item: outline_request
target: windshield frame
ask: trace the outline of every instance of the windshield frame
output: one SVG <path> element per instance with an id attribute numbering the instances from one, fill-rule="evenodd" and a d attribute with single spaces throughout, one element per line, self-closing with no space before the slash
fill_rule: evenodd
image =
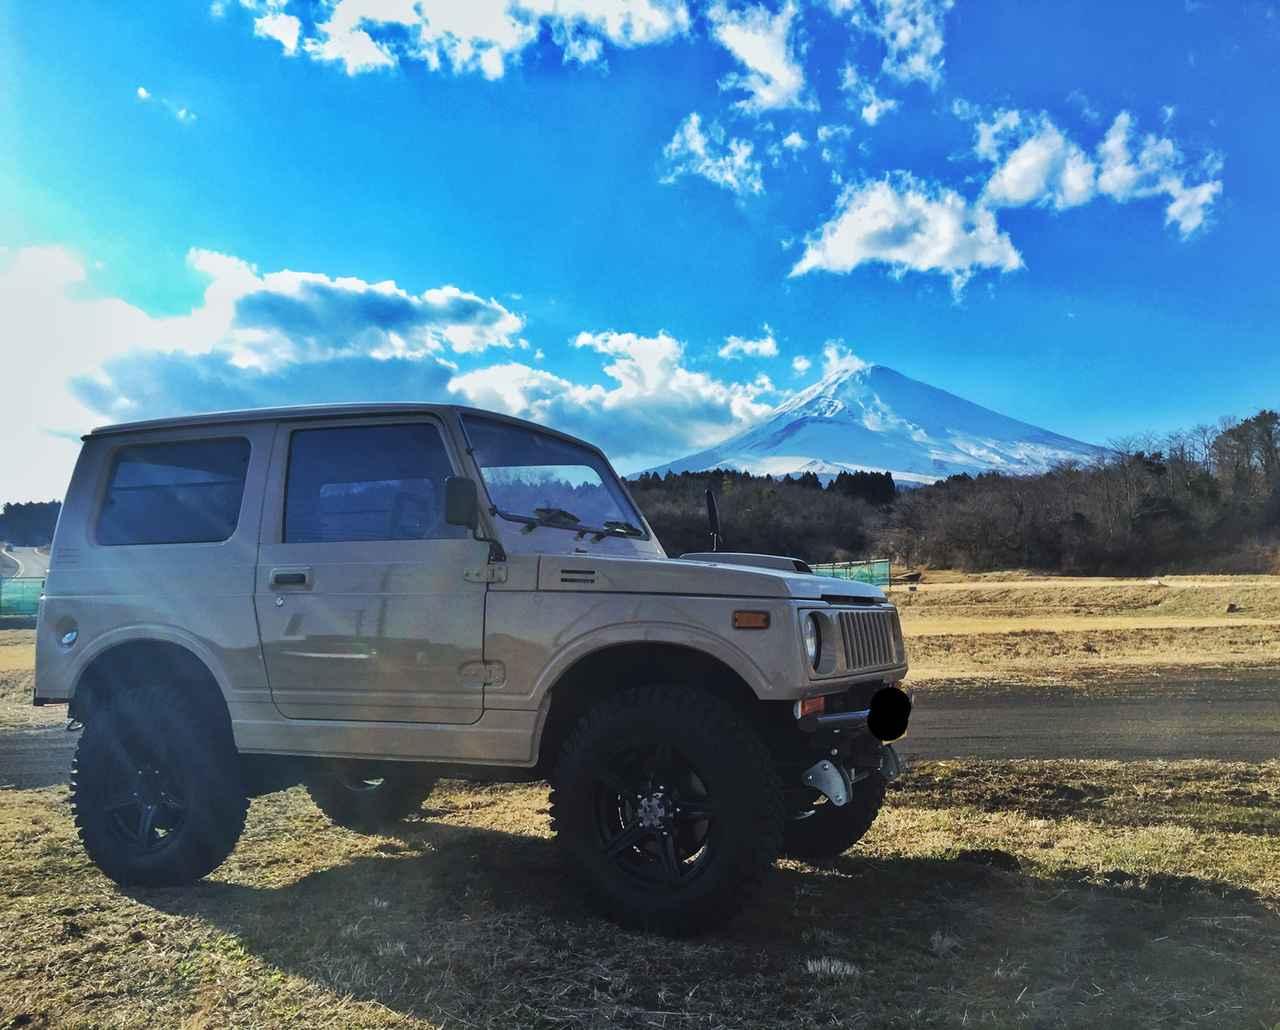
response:
<path id="1" fill-rule="evenodd" d="M 464 409 L 459 411 L 459 422 L 468 455 L 475 467 L 491 515 L 523 526 L 525 533 L 544 528 L 568 531 L 582 538 L 654 541 L 654 537 L 647 522 L 623 481 L 604 452 L 588 442 L 524 420 L 508 418 L 491 412 Z M 601 485 L 617 500 L 621 500 L 631 517 L 623 519 L 637 528 L 635 533 L 614 527 L 596 526 L 586 522 L 571 523 L 541 519 L 534 515 L 505 510 L 495 503 L 468 426 L 469 421 L 489 422 L 514 430 L 546 436 L 579 448 L 599 460 L 601 468 L 590 467 L 601 476 Z"/>

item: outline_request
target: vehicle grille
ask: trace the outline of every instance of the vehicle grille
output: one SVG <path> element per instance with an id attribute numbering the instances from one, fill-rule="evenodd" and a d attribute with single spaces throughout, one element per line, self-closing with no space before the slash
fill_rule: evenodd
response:
<path id="1" fill-rule="evenodd" d="M 868 611 L 840 611 L 840 620 L 844 644 L 846 664 L 850 670 L 877 669 L 902 665 L 905 660 L 905 650 L 897 610 L 891 609 Z"/>

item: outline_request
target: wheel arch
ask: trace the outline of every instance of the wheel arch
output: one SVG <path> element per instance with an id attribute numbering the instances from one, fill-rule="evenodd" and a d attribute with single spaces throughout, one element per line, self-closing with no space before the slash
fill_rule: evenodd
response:
<path id="1" fill-rule="evenodd" d="M 225 694 L 225 680 L 211 654 L 196 641 L 163 628 L 142 628 L 120 633 L 99 641 L 74 675 L 68 715 L 82 721 L 92 717 L 94 709 L 108 702 L 114 694 L 136 683 L 162 681 L 176 690 L 188 691 L 198 696 L 207 712 L 230 734 L 231 722 Z"/>
<path id="2" fill-rule="evenodd" d="M 722 657 L 691 644 L 657 640 L 633 641 L 604 644 L 578 657 L 562 671 L 545 695 L 540 711 L 535 745 L 538 769 L 548 775 L 561 746 L 577 720 L 593 703 L 630 687 L 653 683 L 679 684 L 711 693 L 747 711 L 751 711 L 759 695 L 742 673 Z"/>

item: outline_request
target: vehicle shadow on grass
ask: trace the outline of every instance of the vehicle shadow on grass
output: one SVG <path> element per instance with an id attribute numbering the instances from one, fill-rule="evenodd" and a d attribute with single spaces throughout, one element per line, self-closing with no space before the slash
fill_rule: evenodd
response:
<path id="1" fill-rule="evenodd" d="M 487 1025 L 647 1025 L 658 1014 L 729 1025 L 828 1025 L 855 1005 L 872 1026 L 947 994 L 1012 1021 L 1022 1010 L 1010 1007 L 1021 986 L 1034 981 L 1041 1011 L 1073 1012 L 1067 1024 L 1117 1025 L 1185 1020 L 1194 1006 L 1232 1005 L 1243 1016 L 1280 1020 L 1280 1002 L 1266 972 L 1280 966 L 1280 921 L 1273 900 L 1192 877 L 1035 875 L 1004 852 L 970 852 L 951 859 L 843 857 L 825 868 L 782 864 L 752 908 L 726 927 L 698 939 L 677 941 L 618 929 L 593 914 L 547 838 L 419 821 L 378 845 L 380 852 L 269 887 L 210 881 L 191 889 L 132 891 L 135 900 L 169 914 L 200 917 L 227 932 L 248 955 L 332 992 L 436 1023 Z"/>

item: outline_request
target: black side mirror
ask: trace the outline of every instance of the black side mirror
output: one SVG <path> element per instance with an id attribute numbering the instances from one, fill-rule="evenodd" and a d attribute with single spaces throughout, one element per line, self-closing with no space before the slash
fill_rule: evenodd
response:
<path id="1" fill-rule="evenodd" d="M 711 550 L 716 552 L 723 541 L 718 505 L 714 492 L 708 488 L 705 493 L 709 530 L 711 538 Z"/>
<path id="2" fill-rule="evenodd" d="M 445 520 L 450 525 L 461 526 L 474 530 L 479 526 L 479 504 L 477 488 L 473 480 L 461 477 L 448 477 L 445 481 Z"/>

